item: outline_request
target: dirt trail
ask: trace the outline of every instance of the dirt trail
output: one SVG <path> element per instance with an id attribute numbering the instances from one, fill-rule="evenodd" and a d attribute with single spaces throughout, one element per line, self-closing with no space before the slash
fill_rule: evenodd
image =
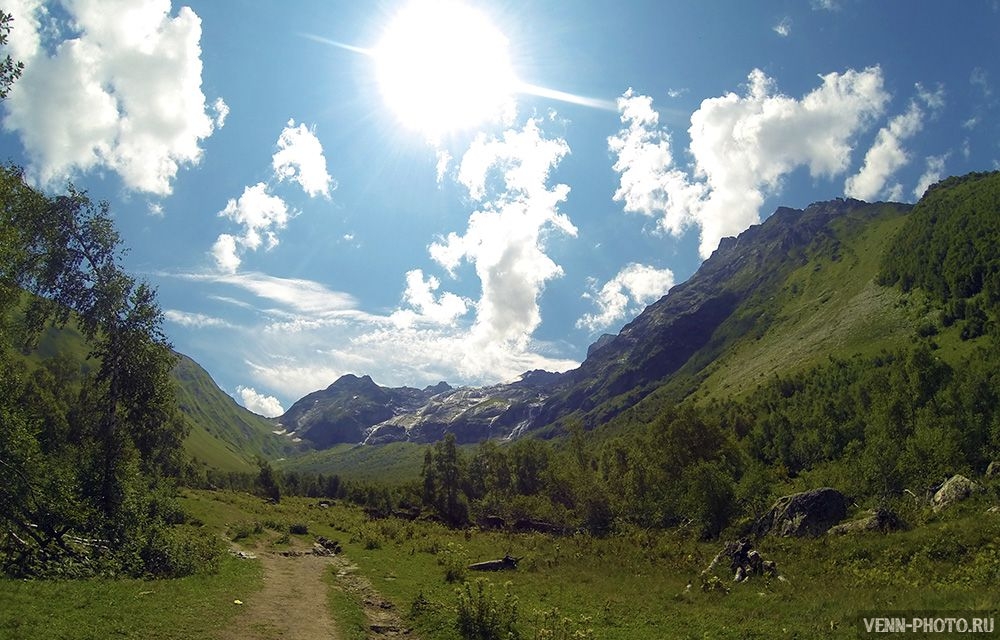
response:
<path id="1" fill-rule="evenodd" d="M 374 640 L 396 637 L 418 640 L 400 617 L 393 604 L 382 597 L 366 578 L 356 573 L 357 567 L 343 556 L 316 555 L 313 551 L 299 550 L 277 552 L 254 550 L 264 569 L 264 586 L 262 591 L 242 597 L 242 610 L 227 629 L 219 636 L 219 640 L 341 640 L 330 614 L 327 593 L 329 586 L 323 579 L 329 571 L 335 571 L 337 585 L 354 596 L 363 606 L 368 626 L 366 637 Z"/>
<path id="2" fill-rule="evenodd" d="M 324 573 L 330 569 L 332 559 L 309 554 L 283 556 L 272 552 L 263 552 L 258 555 L 264 571 L 264 587 L 260 592 L 243 596 L 242 611 L 222 634 L 219 640 L 262 640 L 283 639 L 306 640 L 340 640 L 329 612 L 327 593 L 328 586 L 323 580 Z"/>

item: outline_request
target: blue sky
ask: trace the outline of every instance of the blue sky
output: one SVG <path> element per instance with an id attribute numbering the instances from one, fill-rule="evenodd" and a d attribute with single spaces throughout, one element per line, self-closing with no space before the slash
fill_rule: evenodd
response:
<path id="1" fill-rule="evenodd" d="M 8 52 L 27 63 L 24 75 L 2 106 L 1 152 L 41 188 L 56 193 L 70 181 L 111 205 L 129 252 L 126 266 L 156 286 L 174 347 L 201 362 L 224 389 L 254 411 L 272 415 L 345 373 L 369 374 L 382 385 L 483 384 L 514 379 L 526 369 L 571 369 L 601 333 L 614 333 L 673 285 L 687 279 L 721 239 L 762 220 L 779 205 L 798 207 L 836 197 L 914 202 L 927 185 L 945 176 L 1000 167 L 1000 6 L 995 0 L 954 3 L 849 0 L 752 2 L 556 2 L 446 0 L 179 2 L 166 0 L 15 0 L 4 3 L 15 19 Z"/>

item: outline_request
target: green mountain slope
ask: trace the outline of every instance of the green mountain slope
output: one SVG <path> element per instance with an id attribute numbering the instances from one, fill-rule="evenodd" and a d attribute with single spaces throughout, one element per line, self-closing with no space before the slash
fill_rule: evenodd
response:
<path id="1" fill-rule="evenodd" d="M 276 458 L 291 454 L 297 448 L 289 439 L 274 434 L 275 426 L 273 422 L 242 407 L 219 388 L 209 374 L 193 360 L 181 354 L 172 375 L 178 383 L 177 394 L 180 409 L 190 420 L 192 428 L 186 444 L 189 452 L 202 463 L 221 470 L 245 471 L 254 468 L 254 456 L 260 455 L 266 458 Z"/>
<path id="2" fill-rule="evenodd" d="M 774 380 L 804 374 L 837 359 L 867 358 L 929 340 L 937 359 L 957 367 L 979 345 L 998 315 L 1000 272 L 1000 172 L 951 178 L 932 188 L 916 206 L 852 202 L 813 230 L 811 238 L 758 262 L 752 269 L 761 272 L 727 318 L 710 328 L 711 334 L 675 371 L 654 382 L 648 394 L 635 389 L 578 413 L 590 427 L 611 421 L 619 425 L 649 421 L 669 406 L 689 397 L 701 403 L 745 398 Z M 831 203 L 822 203 L 782 218 L 780 210 L 760 227 L 759 235 L 769 226 L 808 225 L 810 216 Z M 699 283 L 701 271 L 686 284 L 696 286 L 704 299 L 733 291 L 728 284 L 714 291 Z M 749 239 L 759 254 L 759 236 L 747 238 L 753 229 L 740 236 L 737 245 Z M 653 351 L 648 333 L 632 348 Z M 661 314 L 658 323 L 670 323 L 653 305 L 640 316 Z M 614 419 L 626 407 L 628 415 Z"/>
<path id="3" fill-rule="evenodd" d="M 177 384 L 177 397 L 181 410 L 188 419 L 191 429 L 185 444 L 188 453 L 203 465 L 225 471 L 252 471 L 255 467 L 254 459 L 257 455 L 273 458 L 291 454 L 297 447 L 288 439 L 274 434 L 275 426 L 271 421 L 247 410 L 219 388 L 209 374 L 189 357 L 178 353 L 178 361 L 172 374 Z M 58 356 L 70 358 L 85 370 L 92 365 L 87 359 L 88 349 L 81 335 L 71 323 L 63 328 L 47 328 L 33 352 L 21 354 L 30 367 L 38 366 L 42 360 Z"/>

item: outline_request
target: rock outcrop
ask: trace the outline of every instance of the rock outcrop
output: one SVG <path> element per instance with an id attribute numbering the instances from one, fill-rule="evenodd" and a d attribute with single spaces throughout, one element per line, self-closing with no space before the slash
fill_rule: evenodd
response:
<path id="1" fill-rule="evenodd" d="M 756 522 L 753 533 L 758 536 L 773 535 L 786 537 L 819 536 L 841 521 L 846 517 L 847 507 L 846 499 L 840 491 L 829 487 L 825 487 L 782 497 L 776 501 L 769 511 Z"/>
<path id="2" fill-rule="evenodd" d="M 829 533 L 835 535 L 844 535 L 856 533 L 873 532 L 889 533 L 903 528 L 903 522 L 892 512 L 887 509 L 878 508 L 872 510 L 864 517 L 831 527 Z"/>
<path id="3" fill-rule="evenodd" d="M 936 513 L 946 508 L 969 497 L 974 492 L 979 490 L 980 486 L 976 483 L 961 475 L 954 475 L 943 483 L 934 494 L 932 500 L 933 509 Z"/>

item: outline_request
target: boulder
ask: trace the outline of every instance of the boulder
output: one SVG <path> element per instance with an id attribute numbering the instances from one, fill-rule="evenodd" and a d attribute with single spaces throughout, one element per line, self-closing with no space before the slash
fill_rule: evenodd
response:
<path id="1" fill-rule="evenodd" d="M 877 532 L 886 533 L 903 528 L 903 523 L 893 512 L 886 509 L 879 508 L 869 511 L 865 517 L 835 526 L 830 529 L 829 533 L 835 535 L 843 535 L 864 532 Z"/>
<path id="2" fill-rule="evenodd" d="M 975 491 L 979 491 L 979 485 L 965 477 L 961 475 L 954 475 L 942 484 L 938 490 L 934 493 L 932 500 L 933 510 L 936 512 L 967 498 Z"/>
<path id="3" fill-rule="evenodd" d="M 985 476 L 989 478 L 996 477 L 1000 477 L 1000 461 L 992 461 L 987 467 L 985 472 Z"/>
<path id="4" fill-rule="evenodd" d="M 786 537 L 819 536 L 844 519 L 847 512 L 847 504 L 845 496 L 838 490 L 828 487 L 824 487 L 782 497 L 777 500 L 768 512 L 758 520 L 753 530 L 756 536 L 773 535 Z"/>

